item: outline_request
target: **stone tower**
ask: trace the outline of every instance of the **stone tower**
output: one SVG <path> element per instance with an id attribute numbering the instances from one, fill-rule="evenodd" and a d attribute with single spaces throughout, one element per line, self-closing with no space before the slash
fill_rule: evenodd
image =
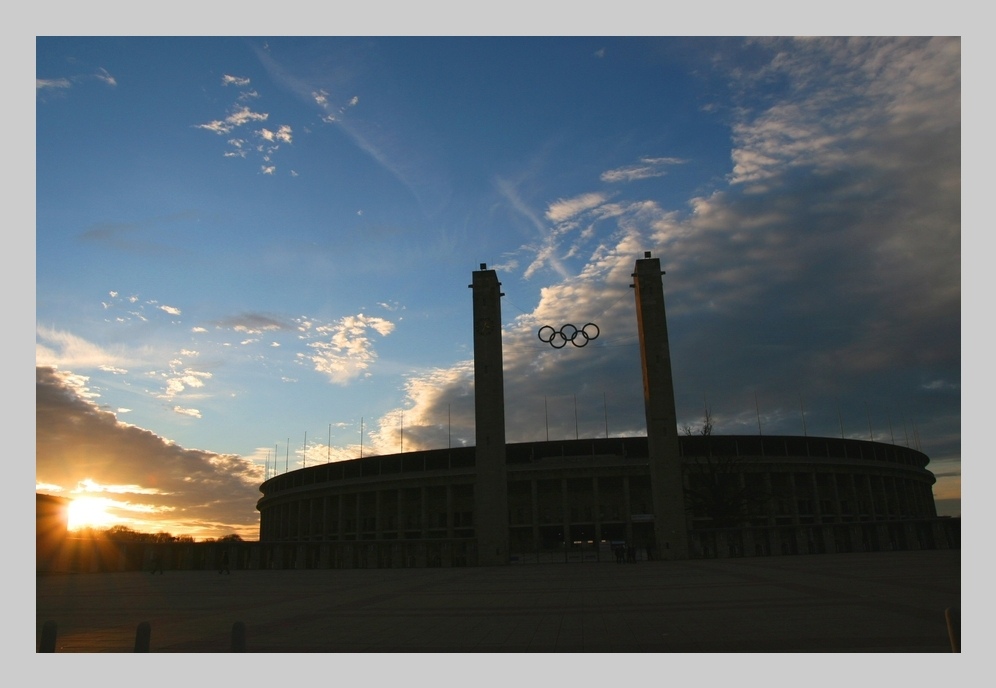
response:
<path id="1" fill-rule="evenodd" d="M 474 499 L 474 516 L 478 545 L 478 561 L 480 565 L 505 565 L 509 559 L 506 452 L 503 371 L 501 332 L 500 283 L 494 270 L 489 270 L 484 262 L 472 275 L 474 335 L 475 417 L 476 441 L 476 477 Z"/>
<path id="2" fill-rule="evenodd" d="M 654 508 L 654 530 L 658 558 L 672 560 L 688 558 L 688 545 L 682 476 L 677 433 L 677 422 L 662 281 L 662 272 L 659 258 L 651 258 L 650 252 L 645 252 L 644 258 L 636 260 L 636 271 L 633 275 L 643 376 L 651 480 Z"/>

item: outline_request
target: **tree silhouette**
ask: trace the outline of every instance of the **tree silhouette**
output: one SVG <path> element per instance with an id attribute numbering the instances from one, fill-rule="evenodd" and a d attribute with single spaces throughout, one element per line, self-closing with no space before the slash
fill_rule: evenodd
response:
<path id="1" fill-rule="evenodd" d="M 115 525 L 101 531 L 94 529 L 86 529 L 91 537 L 96 536 L 102 536 L 113 540 L 133 542 L 161 543 L 180 542 L 192 542 L 195 540 L 190 536 L 175 536 L 167 532 L 147 533 L 134 530 L 126 526 L 120 525 Z"/>
<path id="2" fill-rule="evenodd" d="M 743 480 L 750 463 L 749 459 L 725 453 L 716 454 L 712 440 L 713 426 L 710 409 L 706 407 L 702 427 L 696 432 L 686 423 L 682 431 L 689 436 L 699 434 L 705 438 L 703 445 L 705 450 L 702 456 L 698 456 L 686 467 L 687 485 L 685 492 L 686 511 L 693 517 L 709 519 L 703 527 L 726 528 L 741 526 L 770 499 L 770 495 L 751 481 Z"/>

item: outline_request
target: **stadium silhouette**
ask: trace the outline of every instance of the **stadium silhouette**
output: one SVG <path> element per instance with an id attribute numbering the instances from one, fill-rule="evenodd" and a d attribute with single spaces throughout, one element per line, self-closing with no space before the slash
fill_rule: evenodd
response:
<path id="1" fill-rule="evenodd" d="M 506 444 L 501 331 L 501 286 L 496 273 L 483 264 L 472 275 L 473 305 L 476 445 L 366 457 L 297 469 L 269 479 L 261 485 L 259 544 L 244 565 L 266 568 L 372 568 L 482 566 L 552 562 L 667 560 L 959 548 L 959 520 L 937 517 L 927 456 L 916 449 L 880 442 L 826 437 L 678 434 L 660 260 L 645 253 L 633 273 L 647 421 L 647 437 L 599 438 Z M 579 337 L 581 345 L 598 336 L 597 324 L 541 332 L 540 338 L 559 348 Z"/>

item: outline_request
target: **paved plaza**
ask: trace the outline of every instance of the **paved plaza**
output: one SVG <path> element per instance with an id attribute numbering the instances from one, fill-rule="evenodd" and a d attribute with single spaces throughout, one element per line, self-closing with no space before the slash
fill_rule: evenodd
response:
<path id="1" fill-rule="evenodd" d="M 353 653 L 388 652 L 638 652 L 671 653 L 750 652 L 882 652 L 951 653 L 944 610 L 961 606 L 961 550 L 772 557 L 670 562 L 548 564 L 479 568 L 328 570 L 277 570 L 188 571 L 58 574 L 36 577 L 36 648 L 41 646 L 45 622 L 55 622 L 56 653 L 134 652 L 140 623 L 145 625 L 149 653 L 296 652 Z"/>

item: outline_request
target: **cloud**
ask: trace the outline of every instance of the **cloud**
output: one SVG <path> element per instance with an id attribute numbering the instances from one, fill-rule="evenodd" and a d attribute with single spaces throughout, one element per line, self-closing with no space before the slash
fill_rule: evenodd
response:
<path id="1" fill-rule="evenodd" d="M 470 431 L 474 426 L 474 392 L 473 361 L 469 360 L 456 363 L 446 368 L 437 368 L 417 373 L 406 381 L 406 407 L 386 412 L 369 435 L 371 443 L 367 451 L 384 454 L 397 452 L 403 440 L 405 451 L 441 447 L 474 445 L 474 438 Z M 354 458 L 356 453 L 345 452 L 341 458 Z"/>
<path id="2" fill-rule="evenodd" d="M 196 212 L 182 211 L 171 215 L 150 217 L 138 222 L 109 222 L 93 223 L 77 236 L 80 241 L 91 243 L 121 251 L 148 255 L 153 254 L 158 257 L 168 254 L 176 256 L 185 255 L 184 250 L 175 246 L 157 240 L 159 236 L 164 236 L 178 227 L 200 220 Z"/>
<path id="3" fill-rule="evenodd" d="M 188 390 L 193 389 L 199 390 L 205 386 L 205 381 L 210 380 L 213 376 L 211 372 L 199 371 L 189 368 L 184 369 L 171 371 L 165 375 L 164 391 L 161 395 L 162 398 L 171 400 L 176 396 Z"/>
<path id="4" fill-rule="evenodd" d="M 752 77 L 758 79 L 784 78 L 797 97 L 774 104 L 756 116 L 739 122 L 734 128 L 735 144 L 732 183 L 761 188 L 767 179 L 784 178 L 796 167 L 827 175 L 841 168 L 860 169 L 864 164 L 874 169 L 898 172 L 898 165 L 932 153 L 920 148 L 944 132 L 960 128 L 960 39 L 943 37 L 930 39 L 808 39 L 777 43 L 778 56 Z M 928 133 L 929 140 L 913 141 Z"/>
<path id="5" fill-rule="evenodd" d="M 669 157 L 661 157 L 657 158 L 641 158 L 640 163 L 604 172 L 600 175 L 601 180 L 609 183 L 626 182 L 649 178 L 664 176 L 667 172 L 667 168 L 674 165 L 682 164 L 688 161 L 677 158 Z"/>
<path id="6" fill-rule="evenodd" d="M 282 124 L 275 130 L 263 126 L 251 133 L 263 144 L 257 143 L 255 138 L 242 136 L 231 136 L 226 140 L 229 148 L 222 153 L 225 158 L 246 159 L 257 156 L 262 159 L 259 169 L 260 173 L 267 176 L 276 176 L 277 167 L 272 158 L 281 143 L 291 144 L 293 138 L 292 127 L 287 124 Z M 260 97 L 256 90 L 241 92 L 228 115 L 223 118 L 192 126 L 223 136 L 229 136 L 233 132 L 249 124 L 269 121 L 270 114 L 252 110 L 244 101 Z M 222 86 L 246 87 L 251 83 L 248 78 L 225 74 L 222 78 Z M 292 172 L 291 176 L 298 176 L 296 172 Z"/>
<path id="7" fill-rule="evenodd" d="M 250 122 L 266 121 L 269 117 L 269 113 L 262 113 L 254 112 L 247 106 L 242 106 L 230 113 L 224 120 L 214 120 L 205 124 L 194 125 L 195 128 L 208 130 L 220 135 L 225 135 L 231 133 L 235 128 L 240 127 Z"/>
<path id="8" fill-rule="evenodd" d="M 332 94 L 354 92 L 347 64 L 362 57 L 351 50 L 341 56 L 343 64 L 333 71 L 322 70 L 319 75 L 299 76 L 279 62 L 267 49 L 256 47 L 256 54 L 272 79 L 299 97 L 302 101 L 319 108 L 323 122 L 340 130 L 361 150 L 392 175 L 410 191 L 428 215 L 436 215 L 448 202 L 452 193 L 448 178 L 437 171 L 435 142 L 427 138 L 428 128 L 414 129 L 412 122 L 420 106 L 399 100 L 404 89 L 393 89 L 387 84 L 380 84 L 382 89 L 379 95 L 394 100 L 390 106 L 360 117 L 349 112 L 358 107 L 360 96 L 352 95 L 346 98 Z"/>
<path id="9" fill-rule="evenodd" d="M 512 210 L 527 220 L 528 224 L 533 228 L 537 240 L 522 247 L 523 252 L 531 255 L 531 260 L 523 275 L 525 279 L 529 279 L 539 271 L 548 266 L 555 270 L 558 275 L 565 278 L 570 274 L 561 261 L 551 229 L 544 220 L 521 196 L 516 184 L 508 180 L 499 178 L 495 180 L 495 185 L 499 193 L 508 203 Z M 509 256 L 505 263 L 518 262 Z"/>
<path id="10" fill-rule="evenodd" d="M 265 128 L 261 129 L 258 133 L 264 140 L 272 142 L 278 141 L 288 143 L 292 143 L 292 131 L 290 126 L 286 125 L 281 125 L 276 132 L 272 131 Z"/>
<path id="11" fill-rule="evenodd" d="M 572 219 L 579 214 L 597 207 L 603 204 L 607 200 L 601 193 L 588 193 L 569 199 L 561 199 L 551 204 L 548 208 L 545 215 L 547 219 L 555 223 L 560 223 Z"/>
<path id="12" fill-rule="evenodd" d="M 309 354 L 299 354 L 300 358 L 309 362 L 317 372 L 323 373 L 335 384 L 343 385 L 365 373 L 377 358 L 373 343 L 369 335 L 370 330 L 384 337 L 393 332 L 395 325 L 390 321 L 374 316 L 366 316 L 361 313 L 353 316 L 347 316 L 332 324 L 315 327 L 313 332 L 323 340 L 309 342 L 307 346 L 313 351 Z"/>
<path id="13" fill-rule="evenodd" d="M 100 68 L 97 74 L 93 77 L 101 81 L 110 86 L 116 86 L 117 82 L 115 78 L 108 73 L 106 69 Z"/>
<path id="14" fill-rule="evenodd" d="M 36 483 L 47 491 L 71 496 L 79 491 L 95 490 L 114 497 L 110 511 L 120 524 L 144 532 L 155 532 L 166 529 L 174 535 L 189 534 L 198 537 L 218 537 L 234 532 L 246 538 L 258 538 L 258 515 L 254 508 L 263 471 L 242 457 L 182 448 L 148 431 L 118 422 L 113 414 L 100 409 L 79 394 L 79 387 L 53 368 L 41 366 L 36 369 Z"/>
<path id="15" fill-rule="evenodd" d="M 94 79 L 114 88 L 117 84 L 116 80 L 105 68 L 99 68 L 95 73 L 76 75 L 69 77 L 63 77 L 51 79 L 36 78 L 36 94 L 41 95 L 47 92 L 60 93 L 72 88 L 74 84 L 89 81 Z"/>
<path id="16" fill-rule="evenodd" d="M 935 390 L 939 391 L 950 390 L 956 390 L 960 389 L 960 383 L 954 383 L 944 380 L 932 380 L 923 384 L 922 388 L 926 390 Z"/>
<path id="17" fill-rule="evenodd" d="M 124 370 L 135 364 L 141 358 L 122 349 L 109 350 L 70 333 L 39 325 L 36 329 L 36 365 L 55 368 L 73 369 L 86 368 L 98 368 Z"/>
<path id="18" fill-rule="evenodd" d="M 51 89 L 66 89 L 71 88 L 72 84 L 70 80 L 66 78 L 50 79 L 44 79 L 36 78 L 36 91 L 41 91 Z"/>
<path id="19" fill-rule="evenodd" d="M 293 331 L 296 327 L 291 323 L 271 315 L 256 313 L 244 313 L 239 315 L 215 321 L 215 326 L 251 334 L 260 334 L 264 332 L 281 331 Z"/>
<path id="20" fill-rule="evenodd" d="M 635 260 L 648 250 L 662 260 L 679 423 L 698 424 L 704 405 L 711 406 L 719 433 L 757 433 L 759 416 L 766 434 L 803 434 L 800 403 L 803 399 L 809 434 L 868 437 L 920 445 L 935 462 L 960 455 L 960 155 L 960 57 L 957 39 L 820 39 L 763 42 L 769 59 L 751 71 L 740 65 L 728 75 L 747 100 L 757 79 L 781 78 L 793 86 L 769 103 L 746 102 L 732 110 L 733 168 L 725 184 L 690 200 L 686 208 L 665 208 L 655 198 L 616 198 L 611 204 L 598 190 L 549 203 L 544 224 L 508 182 L 498 184 L 504 198 L 533 225 L 542 239 L 526 247 L 536 258 L 523 270 L 524 279 L 575 249 L 581 261 L 573 275 L 562 260 L 560 279 L 542 290 L 537 307 L 504 323 L 503 340 L 508 441 L 599 435 L 644 433 L 640 366 L 631 278 Z M 449 411 L 453 441 L 473 442 L 473 411 L 467 400 L 467 362 L 447 370 L 412 374 L 404 407 L 406 448 L 437 446 Z M 545 349 L 535 335 L 541 325 L 598 323 L 602 335 L 583 349 Z M 582 217 L 600 238 L 586 250 L 558 228 L 580 228 Z M 398 420 L 387 413 L 379 433 L 391 447 Z M 613 179 L 636 178 L 635 166 L 614 171 Z M 677 160 L 653 158 L 663 168 Z"/>
<path id="21" fill-rule="evenodd" d="M 756 40 L 762 60 L 723 73 L 740 99 L 726 115 L 731 134 L 729 175 L 682 205 L 652 195 L 651 185 L 617 185 L 608 196 L 603 185 L 656 176 L 681 161 L 663 155 L 606 171 L 590 191 L 563 198 L 533 200 L 519 190 L 526 185 L 498 181 L 499 192 L 529 231 L 519 252 L 500 257 L 509 280 L 553 272 L 536 305 L 502 323 L 509 441 L 643 433 L 644 414 L 631 275 L 634 261 L 649 250 L 662 259 L 679 423 L 697 424 L 705 404 L 712 408 L 718 431 L 757 433 L 759 418 L 766 434 L 802 434 L 800 407 L 804 405 L 809 434 L 888 438 L 894 422 L 896 442 L 922 440 L 933 463 L 960 457 L 961 318 L 960 45 L 956 38 Z M 474 443 L 472 361 L 460 361 L 446 368 L 417 371 L 407 376 L 404 403 L 374 423 L 378 451 L 397 451 L 402 413 L 406 450 Z M 338 385 L 370 375 L 377 361 L 377 337 L 391 334 L 396 324 L 360 314 L 325 324 L 249 313 L 214 323 L 248 335 L 293 332 L 307 348 L 297 360 Z M 67 333 L 39 327 L 35 362 L 65 369 L 129 370 L 142 357 L 123 349 L 105 349 Z M 554 350 L 537 339 L 538 327 L 597 322 L 601 336 L 583 349 Z M 178 364 L 158 378 L 178 395 L 200 396 L 211 379 L 205 368 Z M 60 373 L 55 389 L 100 419 L 85 378 Z M 129 305 L 113 297 L 109 314 L 140 318 L 142 303 L 133 298 Z M 763 79 L 785 84 L 776 98 L 759 102 L 754 86 Z M 102 482 L 159 489 L 143 477 L 108 476 Z M 173 411 L 199 418 L 198 402 L 178 399 Z M 105 227 L 102 240 L 119 239 L 129 227 Z M 195 452 L 181 455 L 198 466 L 216 455 Z M 255 157 L 257 140 L 248 137 L 241 149 Z M 258 493 L 242 494 L 250 514 Z"/>

